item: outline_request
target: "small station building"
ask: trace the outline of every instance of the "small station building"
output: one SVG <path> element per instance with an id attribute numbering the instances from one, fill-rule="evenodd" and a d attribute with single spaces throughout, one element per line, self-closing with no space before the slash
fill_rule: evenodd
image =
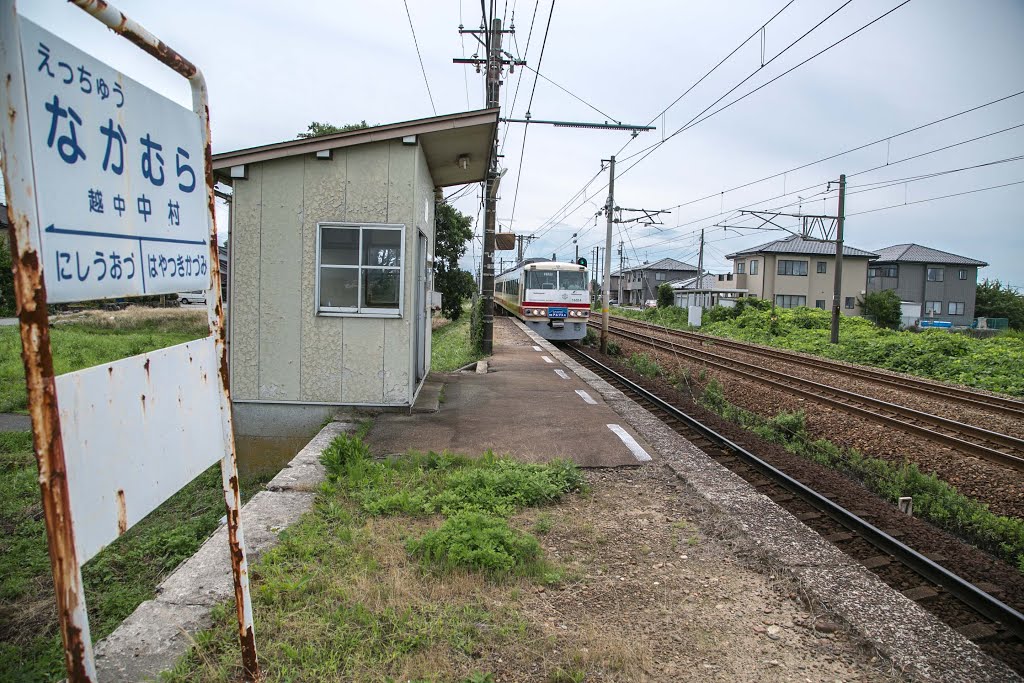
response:
<path id="1" fill-rule="evenodd" d="M 212 158 L 217 179 L 233 187 L 230 210 L 228 331 L 231 392 L 238 426 L 266 420 L 317 424 L 340 406 L 411 407 L 430 368 L 430 314 L 434 244 L 434 208 L 443 187 L 483 181 L 489 165 L 498 112 L 497 108 L 428 118 L 217 154 Z"/>

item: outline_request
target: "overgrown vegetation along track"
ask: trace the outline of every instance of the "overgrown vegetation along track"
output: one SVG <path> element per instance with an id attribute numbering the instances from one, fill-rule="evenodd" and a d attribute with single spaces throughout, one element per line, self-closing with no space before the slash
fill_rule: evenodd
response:
<path id="1" fill-rule="evenodd" d="M 940 558 L 942 554 L 933 547 L 915 551 L 916 539 L 906 538 L 906 544 L 894 536 L 905 536 L 902 531 L 887 532 L 882 530 L 897 528 L 908 518 L 887 505 L 875 505 L 870 512 L 865 511 L 864 489 L 841 477 L 822 475 L 812 463 L 800 474 L 791 476 L 683 411 L 677 404 L 678 399 L 645 388 L 575 347 L 565 347 L 581 363 L 657 416 L 711 457 L 752 484 L 817 532 L 909 598 L 917 601 L 942 620 L 1018 671 L 1024 673 L 1024 614 L 977 587 L 989 583 L 983 569 L 972 568 L 970 580 L 961 577 L 926 556 Z M 827 489 L 817 490 L 802 482 L 807 481 L 826 482 Z M 991 590 L 1003 590 L 995 583 Z M 1003 579 L 991 576 L 993 580 L 1002 583 Z M 873 523 L 866 521 L 867 517 L 875 518 Z"/>
<path id="2" fill-rule="evenodd" d="M 874 398 L 767 368 L 692 346 L 679 345 L 667 339 L 672 331 L 657 327 L 658 337 L 650 331 L 637 332 L 616 320 L 609 323 L 609 331 L 622 338 L 654 348 L 693 356 L 709 366 L 746 377 L 841 409 L 864 418 L 917 435 L 952 448 L 1016 470 L 1024 471 L 1024 440 L 1014 437 Z"/>
<path id="3" fill-rule="evenodd" d="M 904 391 L 910 391 L 975 408 L 992 411 L 1024 419 L 1024 401 L 990 394 L 904 375 L 897 375 L 863 366 L 855 366 L 820 357 L 813 357 L 780 348 L 769 347 L 683 330 L 674 329 L 638 320 L 612 317 L 616 323 L 626 324 L 699 344 L 710 344 L 768 358 L 776 361 L 780 359 L 816 370 L 824 370 L 863 381 L 869 381 Z M 596 314 L 599 322 L 601 314 Z"/>

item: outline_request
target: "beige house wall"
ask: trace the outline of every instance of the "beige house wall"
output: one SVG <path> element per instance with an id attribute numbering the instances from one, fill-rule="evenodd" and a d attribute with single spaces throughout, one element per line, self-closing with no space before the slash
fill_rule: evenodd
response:
<path id="1" fill-rule="evenodd" d="M 231 381 L 234 400 L 249 401 L 390 405 L 409 405 L 415 390 L 412 352 L 417 236 L 423 229 L 433 252 L 433 185 L 421 147 L 394 140 L 334 150 L 332 159 L 318 159 L 312 154 L 277 159 L 248 166 L 248 180 L 235 180 L 232 210 Z M 317 224 L 324 222 L 399 224 L 406 226 L 403 259 L 403 315 L 399 318 L 316 315 L 315 304 Z"/>
<path id="2" fill-rule="evenodd" d="M 797 295 L 806 297 L 807 306 L 814 307 L 817 300 L 824 300 L 826 309 L 831 311 L 835 270 L 835 256 L 792 254 L 766 254 L 762 253 L 735 259 L 744 261 L 747 274 L 736 276 L 736 288 L 746 288 L 751 296 L 773 300 L 776 295 Z M 867 286 L 868 259 L 848 257 L 843 259 L 843 278 L 840 303 L 841 311 L 846 315 L 861 315 L 859 303 Z M 786 260 L 805 261 L 808 265 L 808 276 L 779 275 L 777 271 L 779 259 Z M 758 260 L 758 274 L 749 275 L 750 260 Z M 853 297 L 855 301 L 854 309 L 845 308 L 845 297 Z M 817 271 L 818 261 L 826 262 L 826 272 L 821 275 Z"/>

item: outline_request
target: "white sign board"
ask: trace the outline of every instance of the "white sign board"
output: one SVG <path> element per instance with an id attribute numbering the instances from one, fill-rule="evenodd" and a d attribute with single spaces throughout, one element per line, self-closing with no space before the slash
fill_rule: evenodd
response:
<path id="1" fill-rule="evenodd" d="M 209 289 L 210 278 L 209 223 L 204 167 L 205 151 L 200 121 L 195 113 L 152 91 L 27 20 L 19 17 L 36 198 L 48 301 L 52 303 Z"/>
<path id="2" fill-rule="evenodd" d="M 219 362 L 213 336 L 56 377 L 56 385 L 78 562 L 83 563 L 223 456 L 222 390 L 219 385 Z"/>

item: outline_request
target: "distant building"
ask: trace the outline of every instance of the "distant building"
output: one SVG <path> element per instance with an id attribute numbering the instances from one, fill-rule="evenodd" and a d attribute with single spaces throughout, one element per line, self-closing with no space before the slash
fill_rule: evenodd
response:
<path id="1" fill-rule="evenodd" d="M 777 307 L 791 308 L 805 306 L 831 310 L 834 287 L 835 263 L 835 247 L 833 243 L 807 239 L 794 235 L 725 256 L 734 263 L 735 288 L 748 290 L 749 295 L 772 300 Z M 843 270 L 840 307 L 844 315 L 860 315 L 858 299 L 866 292 L 868 261 L 879 256 L 875 253 L 843 245 Z"/>
<path id="2" fill-rule="evenodd" d="M 878 250 L 879 258 L 870 264 L 867 275 L 867 291 L 895 290 L 902 301 L 914 307 L 913 312 L 921 320 L 948 321 L 957 326 L 970 326 L 974 319 L 978 267 L 988 266 L 986 262 L 911 243 L 894 245 Z M 904 318 L 915 317 L 906 313 Z M 909 308 L 904 305 L 905 314 Z"/>
<path id="3" fill-rule="evenodd" d="M 630 268 L 626 268 L 611 275 L 612 292 L 610 297 L 621 305 L 642 306 L 645 301 L 656 299 L 658 287 L 662 284 L 697 277 L 697 267 L 671 258 L 664 258 L 652 263 L 646 263 Z M 622 295 L 618 298 L 620 290 Z"/>
<path id="4" fill-rule="evenodd" d="M 701 306 L 706 309 L 718 305 L 733 306 L 738 298 L 746 296 L 748 290 L 735 287 L 734 273 L 715 274 L 706 273 L 698 280 L 696 276 L 690 279 L 669 283 L 674 293 L 674 305 L 684 308 L 691 306 Z"/>

